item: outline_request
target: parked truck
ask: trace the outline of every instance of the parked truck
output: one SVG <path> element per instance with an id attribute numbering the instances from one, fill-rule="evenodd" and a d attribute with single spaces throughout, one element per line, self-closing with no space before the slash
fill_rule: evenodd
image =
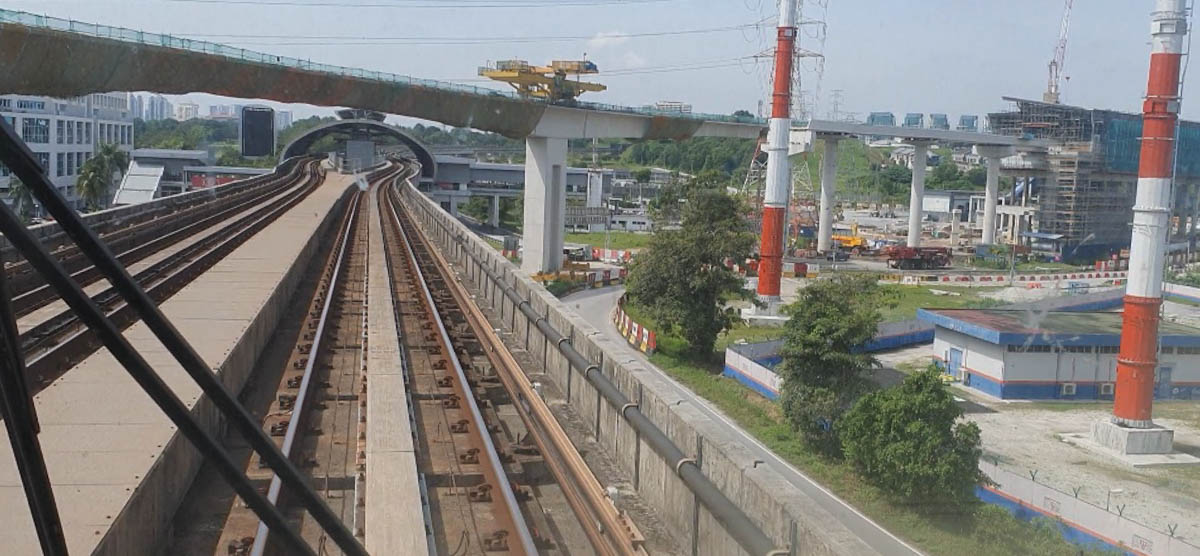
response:
<path id="1" fill-rule="evenodd" d="M 951 249 L 943 247 L 924 247 L 890 246 L 883 250 L 889 267 L 906 270 L 927 269 L 937 269 L 949 267 L 952 260 Z"/>

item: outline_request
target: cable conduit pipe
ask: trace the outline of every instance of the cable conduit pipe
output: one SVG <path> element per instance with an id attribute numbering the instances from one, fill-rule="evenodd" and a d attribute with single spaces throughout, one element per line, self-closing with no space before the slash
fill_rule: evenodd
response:
<path id="1" fill-rule="evenodd" d="M 555 344 L 571 366 L 579 371 L 642 437 L 645 442 L 674 469 L 683 482 L 688 486 L 704 506 L 745 550 L 754 555 L 788 554 L 789 550 L 780 548 L 735 504 L 703 474 L 693 458 L 689 457 L 628 398 L 601 372 L 594 374 L 590 371 L 601 369 L 569 344 L 562 345 L 567 338 L 546 322 L 545 318 L 534 311 L 529 300 L 522 298 L 515 288 L 504 281 L 503 277 L 480 263 L 484 272 L 547 339 Z M 445 235 L 461 245 L 464 241 L 460 234 L 446 233 Z M 480 262 L 469 249 L 463 249 L 468 258 Z M 451 232 L 439 220 L 433 219 L 446 232 Z"/>

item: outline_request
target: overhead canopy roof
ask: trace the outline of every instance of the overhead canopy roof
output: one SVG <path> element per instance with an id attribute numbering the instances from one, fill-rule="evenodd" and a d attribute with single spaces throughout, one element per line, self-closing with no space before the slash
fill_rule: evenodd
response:
<path id="1" fill-rule="evenodd" d="M 135 160 L 132 161 L 115 194 L 113 200 L 113 205 L 128 205 L 146 202 L 154 199 L 161 179 L 164 172 L 164 166 L 157 164 L 150 164 L 140 163 Z"/>
<path id="2" fill-rule="evenodd" d="M 355 119 L 331 122 L 314 128 L 294 140 L 282 150 L 280 161 L 296 156 L 307 154 L 315 143 L 325 137 L 339 135 L 347 137 L 355 136 L 364 137 L 390 137 L 398 140 L 412 152 L 422 167 L 422 177 L 432 179 L 436 174 L 436 162 L 426 147 L 414 138 L 397 128 L 372 119 Z"/>

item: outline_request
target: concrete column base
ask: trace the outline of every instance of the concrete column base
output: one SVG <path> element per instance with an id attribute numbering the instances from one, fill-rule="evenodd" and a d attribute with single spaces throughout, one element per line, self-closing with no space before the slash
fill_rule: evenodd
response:
<path id="1" fill-rule="evenodd" d="M 1114 451 L 1122 455 L 1165 454 L 1172 453 L 1174 430 L 1157 426 L 1150 428 L 1139 429 L 1123 427 L 1108 420 L 1093 423 L 1091 430 L 1093 440 L 1100 446 Z"/>
<path id="2" fill-rule="evenodd" d="M 765 304 L 763 307 L 752 306 L 741 310 L 741 317 L 751 325 L 781 326 L 786 323 L 789 317 L 783 313 L 784 302 L 778 297 L 765 297 L 759 296 L 758 301 Z"/>
<path id="3" fill-rule="evenodd" d="M 1086 432 L 1059 434 L 1060 439 L 1104 457 L 1112 459 L 1136 468 L 1167 466 L 1195 465 L 1200 464 L 1200 458 L 1184 453 L 1173 451 L 1174 430 L 1160 426 L 1142 429 L 1124 427 L 1107 419 L 1092 423 L 1090 434 Z"/>

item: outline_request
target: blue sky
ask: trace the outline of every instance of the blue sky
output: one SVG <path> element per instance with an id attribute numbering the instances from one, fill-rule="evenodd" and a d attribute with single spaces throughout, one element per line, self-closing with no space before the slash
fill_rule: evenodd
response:
<path id="1" fill-rule="evenodd" d="M 728 113 L 738 109 L 755 110 L 759 99 L 767 97 L 769 60 L 751 58 L 773 47 L 774 0 L 665 0 L 623 5 L 564 6 L 541 0 L 528 0 L 546 7 L 462 8 L 479 0 L 419 0 L 423 5 L 451 4 L 453 8 L 412 7 L 418 0 L 286 0 L 286 7 L 208 0 L 7 0 L 6 8 L 166 33 L 232 35 L 211 40 L 323 62 L 475 84 L 477 66 L 496 59 L 523 58 L 533 62 L 579 58 L 585 54 L 603 70 L 624 71 L 599 78 L 610 90 L 586 97 L 593 101 L 637 105 L 665 99 L 692 102 L 699 111 Z M 1046 85 L 1046 67 L 1058 36 L 1062 7 L 1061 0 L 822 0 L 807 0 L 804 17 L 825 19 L 828 38 L 821 49 L 811 25 L 801 37 L 802 48 L 824 51 L 824 74 L 818 77 L 814 60 L 805 61 L 802 88 L 821 92 L 817 112 L 822 117 L 831 109 L 832 90 L 841 90 L 841 110 L 864 117 L 869 111 L 933 112 L 982 114 L 1002 107 L 1001 95 L 1039 98 Z M 1073 10 L 1063 100 L 1071 104 L 1138 112 L 1146 80 L 1151 0 L 1077 0 Z M 416 37 L 540 37 L 551 36 L 589 37 L 563 41 L 468 44 L 399 44 L 373 39 L 364 44 L 335 44 L 315 36 Z M 764 26 L 707 33 L 614 39 L 605 35 L 660 32 L 728 27 L 765 21 Z M 1193 106 L 1184 100 L 1184 117 L 1200 118 L 1200 102 Z M 654 69 L 705 66 L 697 70 L 661 72 Z M 298 116 L 323 111 L 297 106 Z M 201 105 L 221 100 L 196 95 Z M 294 5 L 318 1 L 322 6 Z"/>

